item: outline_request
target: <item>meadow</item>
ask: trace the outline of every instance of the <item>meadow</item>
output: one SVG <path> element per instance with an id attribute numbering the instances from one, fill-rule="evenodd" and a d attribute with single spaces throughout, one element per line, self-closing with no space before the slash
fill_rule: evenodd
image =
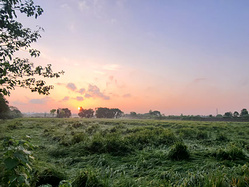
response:
<path id="1" fill-rule="evenodd" d="M 26 135 L 30 136 L 30 141 L 34 146 L 32 153 L 35 159 L 32 162 L 32 177 L 30 183 L 31 186 L 58 186 L 62 180 L 73 186 L 112 186 L 116 187 L 141 186 L 187 186 L 191 187 L 198 186 L 225 186 L 249 186 L 249 122 L 213 122 L 157 120 L 107 119 L 82 119 L 78 118 L 72 119 L 42 118 L 22 118 L 10 120 L 0 120 L 1 158 L 4 152 L 2 143 L 6 137 L 12 137 L 15 139 L 24 139 Z M 8 186 L 3 182 L 4 172 L 0 172 L 1 186 Z M 2 163 L 0 167 L 4 167 Z"/>

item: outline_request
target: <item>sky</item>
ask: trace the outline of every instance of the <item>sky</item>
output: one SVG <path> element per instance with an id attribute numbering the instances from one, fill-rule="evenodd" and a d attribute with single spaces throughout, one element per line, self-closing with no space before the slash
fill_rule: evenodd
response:
<path id="1" fill-rule="evenodd" d="M 95 108 L 99 107 L 118 108 L 127 113 L 134 111 L 138 113 L 145 113 L 151 110 L 157 110 L 166 115 L 216 115 L 216 111 L 221 114 L 230 111 L 240 111 L 244 108 L 249 109 L 249 23 L 249 0 L 244 0 L 152 0 L 33 0 L 44 9 L 44 13 L 37 19 L 29 18 L 19 15 L 18 19 L 27 27 L 36 28 L 39 24 L 44 30 L 42 37 L 31 46 L 41 51 L 41 57 L 29 59 L 36 65 L 52 64 L 54 72 L 64 70 L 65 74 L 57 79 L 46 79 L 47 84 L 51 84 L 55 87 L 48 96 L 31 93 L 29 89 L 16 88 L 7 99 L 11 105 L 18 107 L 22 112 L 48 112 L 54 108 L 66 107 L 76 114 L 79 106 L 86 108 Z"/>

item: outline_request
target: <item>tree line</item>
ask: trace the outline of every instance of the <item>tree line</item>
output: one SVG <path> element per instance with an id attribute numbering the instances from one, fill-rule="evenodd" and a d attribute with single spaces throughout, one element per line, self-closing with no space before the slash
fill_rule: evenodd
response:
<path id="1" fill-rule="evenodd" d="M 81 118 L 95 118 L 93 117 L 100 118 L 118 118 L 122 117 L 124 113 L 119 109 L 117 108 L 109 108 L 103 107 L 95 108 L 95 110 L 91 109 L 85 109 L 81 107 L 79 109 L 78 116 Z M 54 117 L 56 111 L 56 117 L 61 118 L 68 118 L 72 116 L 71 111 L 67 108 L 58 108 L 57 110 L 55 109 L 50 110 L 50 114 Z"/>

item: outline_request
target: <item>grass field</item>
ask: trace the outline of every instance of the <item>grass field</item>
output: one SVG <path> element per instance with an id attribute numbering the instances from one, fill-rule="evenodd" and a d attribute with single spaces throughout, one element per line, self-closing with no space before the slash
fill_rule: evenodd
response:
<path id="1" fill-rule="evenodd" d="M 44 184 L 50 184 L 57 187 L 61 180 L 68 180 L 74 186 L 191 186 L 249 186 L 249 151 L 249 123 L 241 122 L 213 122 L 179 121 L 146 120 L 104 119 L 58 119 L 54 118 L 40 119 L 31 118 L 33 119 L 21 118 L 23 119 L 5 120 L 0 121 L 0 140 L 3 141 L 4 137 L 11 136 L 17 139 L 21 139 L 27 135 L 31 136 L 31 143 L 36 146 L 33 152 L 35 159 L 33 165 L 33 173 L 32 186 L 38 186 Z"/>

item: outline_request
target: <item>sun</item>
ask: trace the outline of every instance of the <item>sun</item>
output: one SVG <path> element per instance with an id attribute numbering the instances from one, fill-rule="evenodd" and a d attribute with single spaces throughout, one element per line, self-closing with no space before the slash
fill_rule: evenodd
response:
<path id="1" fill-rule="evenodd" d="M 78 111 L 79 110 L 83 107 L 78 107 Z"/>

